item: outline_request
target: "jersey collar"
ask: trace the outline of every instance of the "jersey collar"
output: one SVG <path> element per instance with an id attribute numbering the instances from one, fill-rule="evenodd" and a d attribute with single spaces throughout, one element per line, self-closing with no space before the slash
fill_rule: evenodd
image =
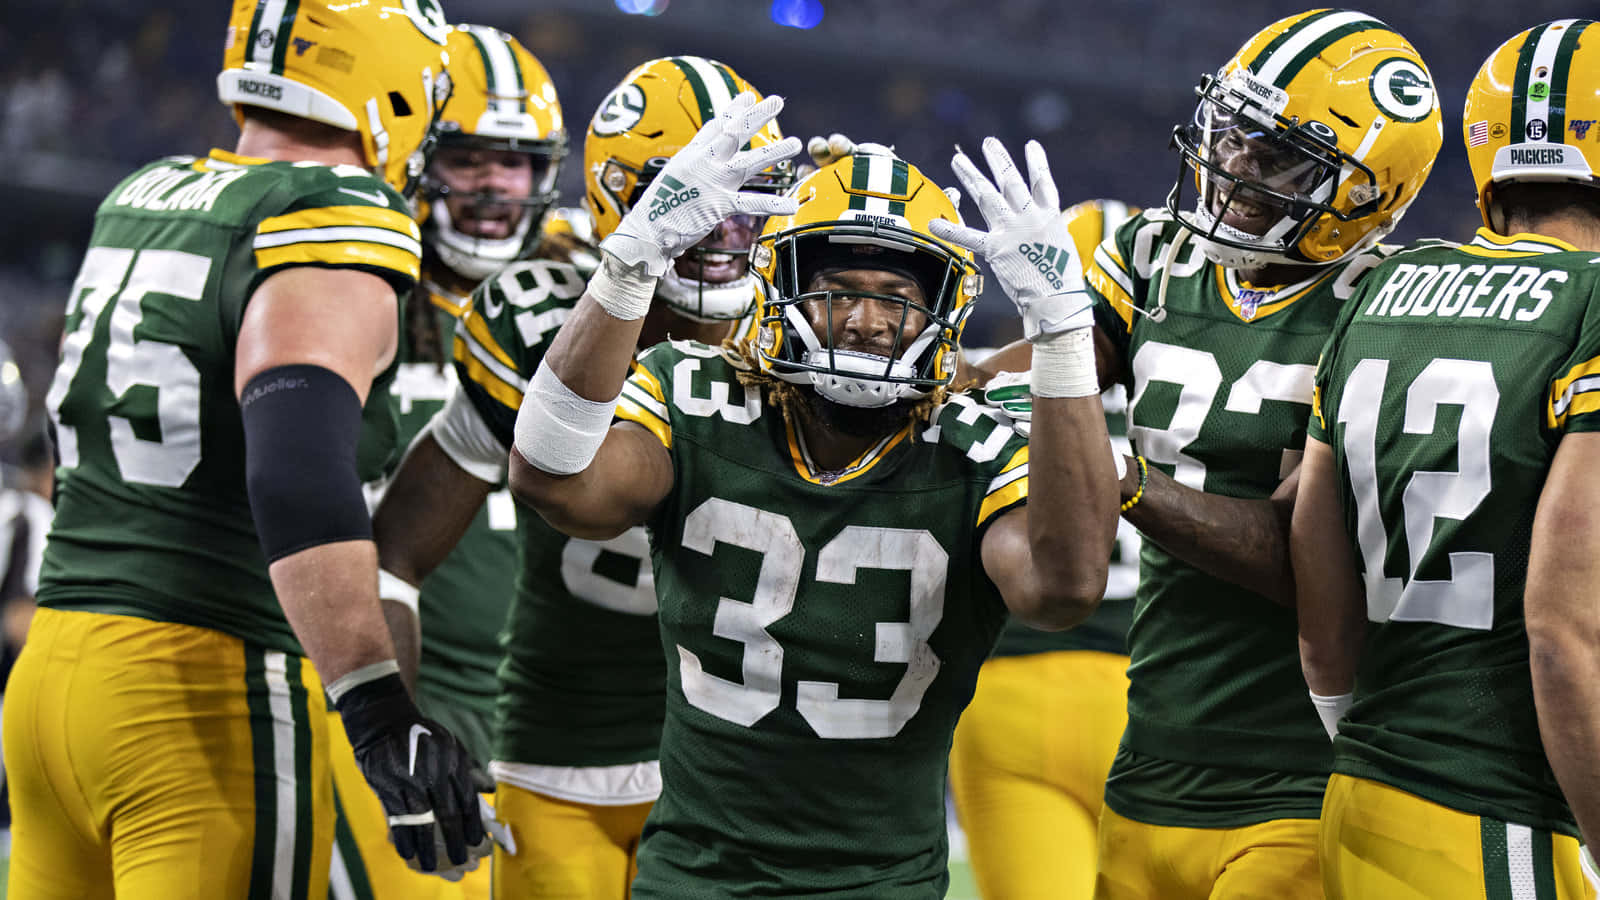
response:
<path id="1" fill-rule="evenodd" d="M 1328 279 L 1333 278 L 1341 267 L 1335 266 L 1290 285 L 1259 288 L 1239 278 L 1237 270 L 1215 265 L 1217 289 L 1228 309 L 1241 321 L 1247 323 L 1258 321 L 1284 309 L 1306 296 Z"/>
<path id="2" fill-rule="evenodd" d="M 1460 248 L 1463 252 L 1479 256 L 1499 258 L 1512 257 L 1522 257 L 1557 252 L 1578 252 L 1577 247 L 1553 237 L 1529 233 L 1521 233 L 1510 235 L 1501 235 L 1484 226 L 1477 230 L 1473 240 Z"/>
<path id="3" fill-rule="evenodd" d="M 791 460 L 797 474 L 803 479 L 811 483 L 827 486 L 851 480 L 865 473 L 907 439 L 912 432 L 912 423 L 908 422 L 899 429 L 868 448 L 864 453 L 842 470 L 824 470 L 817 466 L 811 458 L 800 429 L 796 427 L 789 416 L 783 416 Z"/>
<path id="4" fill-rule="evenodd" d="M 212 148 L 206 159 L 200 161 L 200 165 L 207 169 L 212 171 L 233 169 L 248 166 L 266 164 L 272 161 L 265 158 L 249 157 L 218 148 Z"/>

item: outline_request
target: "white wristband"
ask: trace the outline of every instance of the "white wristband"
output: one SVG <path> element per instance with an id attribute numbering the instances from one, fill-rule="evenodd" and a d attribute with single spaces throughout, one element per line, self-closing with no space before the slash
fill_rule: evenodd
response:
<path id="1" fill-rule="evenodd" d="M 380 598 L 397 602 L 411 610 L 412 614 L 418 614 L 420 590 L 389 571 L 379 568 L 378 590 Z"/>
<path id="2" fill-rule="evenodd" d="M 1353 694 L 1349 693 L 1333 696 L 1322 696 L 1313 691 L 1309 694 L 1331 742 L 1337 734 L 1339 723 L 1352 704 Z"/>
<path id="3" fill-rule="evenodd" d="M 343 695 L 353 688 L 400 672 L 398 662 L 392 658 L 352 670 L 325 686 L 325 691 L 331 703 L 336 705 Z"/>
<path id="4" fill-rule="evenodd" d="M 1095 396 L 1100 393 L 1095 361 L 1094 332 L 1092 327 L 1080 327 L 1034 343 L 1032 349 L 1031 390 L 1033 396 L 1040 398 L 1078 398 Z"/>
<path id="5" fill-rule="evenodd" d="M 629 321 L 640 319 L 647 313 L 659 280 L 641 272 L 642 267 L 630 267 L 609 253 L 602 253 L 601 265 L 591 277 L 586 290 L 587 294 L 611 316 L 620 320 Z"/>
<path id="6" fill-rule="evenodd" d="M 569 475 L 584 471 L 593 460 L 609 430 L 617 400 L 592 401 L 578 395 L 565 385 L 546 362 L 542 361 L 524 395 L 514 427 L 514 448 L 527 462 L 544 471 L 556 475 Z"/>

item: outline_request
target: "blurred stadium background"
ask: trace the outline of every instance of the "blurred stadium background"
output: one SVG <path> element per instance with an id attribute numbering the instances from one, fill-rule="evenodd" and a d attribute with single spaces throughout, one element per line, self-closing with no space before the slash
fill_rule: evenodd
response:
<path id="1" fill-rule="evenodd" d="M 1103 195 L 1146 206 L 1162 203 L 1178 170 L 1167 136 L 1194 110 L 1193 87 L 1201 73 L 1216 70 L 1255 29 L 1308 6 L 1279 0 L 678 0 L 443 0 L 450 21 L 486 23 L 511 31 L 546 64 L 559 92 L 574 145 L 560 182 L 565 204 L 581 198 L 581 143 L 587 120 L 607 89 L 638 61 L 688 52 L 723 59 L 765 92 L 785 95 L 784 131 L 802 137 L 836 131 L 896 145 L 901 154 L 947 185 L 952 145 L 976 148 L 983 136 L 995 133 L 1013 148 L 1036 136 L 1048 149 L 1064 203 Z M 36 434 L 44 425 L 40 406 L 54 361 L 63 304 L 99 199 L 130 168 L 157 156 L 233 146 L 235 125 L 213 91 L 229 4 L 219 0 L 5 0 L 0 9 L 0 176 L 7 214 L 0 216 L 0 333 L 13 347 L 32 395 Z M 1393 239 L 1468 236 L 1478 223 L 1460 133 L 1463 92 L 1481 60 L 1512 33 L 1553 18 L 1593 13 L 1593 1 L 1527 0 L 1514 4 L 1461 0 L 1380 0 L 1360 6 L 1408 36 L 1431 66 L 1443 104 L 1445 144 L 1432 179 Z M 1005 341 L 1018 331 L 1010 303 L 992 289 L 967 332 L 972 345 Z M 16 464 L 30 451 L 27 440 L 0 448 L 0 461 Z"/>

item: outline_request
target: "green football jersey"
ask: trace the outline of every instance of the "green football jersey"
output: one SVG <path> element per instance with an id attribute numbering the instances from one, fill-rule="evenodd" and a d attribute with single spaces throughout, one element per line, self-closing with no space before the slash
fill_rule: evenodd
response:
<path id="1" fill-rule="evenodd" d="M 1468 245 L 1424 242 L 1393 258 L 1366 280 L 1329 343 L 1317 376 L 1319 414 L 1311 435 L 1331 444 L 1346 521 L 1363 566 L 1370 630 L 1357 674 L 1356 698 L 1335 742 L 1335 771 L 1377 780 L 1464 812 L 1577 835 L 1576 826 L 1543 752 L 1530 674 L 1522 600 L 1535 512 L 1557 446 L 1565 433 L 1600 430 L 1600 256 L 1557 241 L 1525 234 L 1504 238 L 1484 228 Z"/>
<path id="2" fill-rule="evenodd" d="M 1083 650 L 1127 654 L 1127 636 L 1139 574 L 1138 563 L 1141 539 L 1138 530 L 1125 519 L 1119 519 L 1104 598 L 1094 614 L 1078 626 L 1059 632 L 1046 632 L 1031 628 L 1014 619 L 1009 620 L 1002 632 L 993 654 L 997 657 L 1025 655 L 1048 652 Z M 1119 385 L 1114 385 L 1101 395 L 1108 431 L 1116 451 L 1129 456 L 1132 452 L 1126 437 L 1126 391 Z"/>
<path id="3" fill-rule="evenodd" d="M 1375 263 L 1379 254 L 1369 252 L 1293 285 L 1263 288 L 1239 282 L 1236 272 L 1211 263 L 1165 210 L 1155 210 L 1131 218 L 1097 251 L 1086 277 L 1097 300 L 1097 324 L 1119 345 L 1129 373 L 1129 439 L 1150 465 L 1195 490 L 1234 497 L 1267 498 L 1296 465 L 1303 450 L 1316 357 L 1354 281 Z M 1316 818 L 1331 757 L 1329 742 L 1306 692 L 1299 664 L 1295 611 L 1194 568 L 1147 539 L 1141 550 L 1141 576 L 1130 632 L 1129 724 L 1107 788 L 1107 802 L 1120 813 L 1158 824 L 1203 827 L 1234 827 L 1289 814 Z M 1146 316 L 1156 308 L 1164 264 L 1172 267 L 1165 286 L 1165 319 L 1157 323 Z M 1285 780 L 1263 781 L 1276 773 L 1304 776 Z"/>
<path id="4" fill-rule="evenodd" d="M 617 416 L 648 427 L 669 450 L 676 475 L 672 489 L 650 521 L 667 681 L 667 717 L 660 744 L 663 791 L 646 825 L 633 897 L 866 896 L 881 898 L 942 896 L 946 886 L 945 774 L 953 728 L 1006 616 L 1003 600 L 982 567 L 977 548 L 988 524 L 1027 499 L 1027 443 L 977 398 L 961 394 L 935 412 L 931 426 L 908 426 L 885 438 L 841 472 L 816 470 L 800 436 L 714 347 L 674 342 L 646 351 L 622 393 Z"/>
<path id="5" fill-rule="evenodd" d="M 663 712 L 665 665 L 661 657 L 648 539 L 642 526 L 604 543 L 573 539 L 554 530 L 536 513 L 518 504 L 515 516 L 520 558 L 514 600 L 503 625 L 493 760 L 553 767 L 610 767 L 656 760 Z M 513 264 L 479 287 L 457 328 L 453 352 L 461 385 L 474 408 L 509 453 L 522 393 L 586 285 L 586 275 L 567 262 L 536 260 Z"/>
<path id="6" fill-rule="evenodd" d="M 234 350 L 246 305 L 265 277 L 294 265 L 349 268 L 381 275 L 402 294 L 410 290 L 419 270 L 419 234 L 403 199 L 373 174 L 357 167 L 251 160 L 217 150 L 205 159 L 174 157 L 144 167 L 119 184 L 99 207 L 89 248 L 68 301 L 62 357 L 46 400 L 57 428 L 60 487 L 38 595 L 45 606 L 129 615 L 215 629 L 272 649 L 301 653 L 272 589 L 249 507 L 244 474 L 244 437 L 234 389 Z M 363 479 L 380 476 L 396 451 L 396 421 L 388 390 L 394 367 L 375 381 L 366 403 L 358 462 Z"/>
<path id="7" fill-rule="evenodd" d="M 514 502 L 503 486 L 491 494 L 453 550 L 420 585 L 419 611 L 423 638 L 417 692 L 423 712 L 447 725 L 481 763 L 491 759 L 490 733 L 498 687 L 496 672 L 499 661 L 498 635 L 512 597 L 517 561 Z M 402 363 L 392 389 L 398 410 L 402 446 L 410 443 L 449 399 L 456 387 L 455 372 L 447 363 L 407 361 Z M 463 308 L 464 298 L 453 298 L 433 289 L 429 293 L 447 357 L 454 325 Z"/>

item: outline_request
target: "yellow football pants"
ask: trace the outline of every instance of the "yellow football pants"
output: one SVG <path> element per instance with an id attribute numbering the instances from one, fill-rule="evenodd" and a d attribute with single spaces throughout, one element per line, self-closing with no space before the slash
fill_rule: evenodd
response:
<path id="1" fill-rule="evenodd" d="M 1280 819 L 1238 828 L 1191 828 L 1153 825 L 1130 820 L 1105 807 L 1101 814 L 1099 837 L 1099 871 L 1096 881 L 1094 900 L 1323 900 L 1321 877 L 1318 870 L 1318 821 L 1313 819 Z M 1365 900 L 1389 900 L 1381 894 L 1373 894 Z"/>
<path id="2" fill-rule="evenodd" d="M 8 686 L 4 712 L 4 761 L 12 789 L 13 837 L 7 900 L 318 900 L 326 894 L 333 826 L 333 808 L 323 688 L 311 665 L 299 657 L 257 647 L 212 630 L 129 617 L 43 608 L 38 611 Z"/>
<path id="3" fill-rule="evenodd" d="M 637 851 L 644 822 L 653 803 L 618 806 L 585 805 L 549 797 L 501 782 L 497 786 L 496 807 L 500 820 L 510 826 L 519 852 L 513 857 L 497 845 L 494 852 L 494 900 L 621 900 L 629 896 L 629 887 L 637 871 Z"/>
<path id="4" fill-rule="evenodd" d="M 477 868 L 456 882 L 411 869 L 393 847 L 382 805 L 361 774 L 337 712 L 328 716 L 331 764 L 338 806 L 338 820 L 330 881 L 329 900 L 488 900 L 490 893 L 490 861 L 482 860 Z"/>
<path id="5" fill-rule="evenodd" d="M 1324 886 L 1328 900 L 1406 900 L 1474 898 L 1489 900 L 1591 900 L 1596 896 L 1581 871 L 1576 838 L 1456 811 L 1379 782 L 1337 774 L 1330 778 L 1324 801 L 1321 853 Z"/>
<path id="6" fill-rule="evenodd" d="M 1126 722 L 1128 656 L 1092 651 L 1064 651 L 991 659 L 982 666 L 972 702 L 964 712 L 955 732 L 950 759 L 950 777 L 958 816 L 966 834 L 972 867 L 981 895 L 988 900 L 1023 900 L 1028 897 L 1085 900 L 1092 895 L 1096 871 L 1097 827 L 1105 781 Z"/>

